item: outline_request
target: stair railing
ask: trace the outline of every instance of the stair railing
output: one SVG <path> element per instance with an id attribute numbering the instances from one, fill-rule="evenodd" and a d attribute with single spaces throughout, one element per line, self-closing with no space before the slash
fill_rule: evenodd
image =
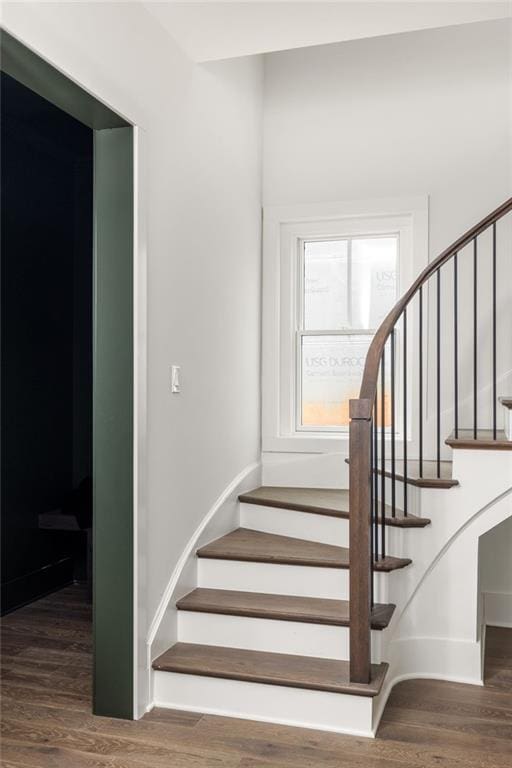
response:
<path id="1" fill-rule="evenodd" d="M 469 401 L 472 425 L 464 434 L 475 440 L 481 435 L 479 421 L 479 347 L 481 343 L 479 321 L 481 294 L 479 279 L 487 265 L 485 277 L 490 286 L 489 323 L 491 327 L 489 390 L 490 394 L 490 426 L 486 437 L 497 441 L 497 287 L 500 275 L 497 258 L 498 224 L 512 209 L 512 197 L 456 241 L 425 268 L 388 314 L 377 331 L 368 350 L 359 397 L 350 401 L 349 454 L 350 534 L 350 680 L 367 685 L 371 677 L 371 615 L 374 602 L 374 571 L 386 567 L 386 518 L 409 513 L 408 472 L 412 472 L 413 462 L 409 454 L 410 435 L 414 430 L 417 453 L 414 463 L 415 476 L 427 479 L 426 443 L 429 437 L 425 434 L 426 382 L 430 381 L 430 402 L 435 401 L 432 451 L 433 461 L 429 462 L 434 485 L 444 477 L 442 454 L 442 416 L 446 417 L 446 393 L 451 388 L 453 414 L 449 412 L 455 440 L 461 435 L 460 351 L 461 307 L 460 274 L 463 260 L 471 281 L 471 307 L 465 309 L 471 316 L 469 326 L 472 337 L 469 347 L 472 351 L 471 392 L 464 405 Z M 435 349 L 433 366 L 425 364 L 425 326 L 436 333 L 426 335 L 428 344 Z M 450 332 L 449 370 L 445 368 L 446 344 L 443 323 L 451 325 Z M 479 248 L 482 238 L 486 238 L 487 259 L 481 261 Z M 451 289 L 448 301 L 442 301 L 442 287 Z M 432 279 L 433 295 L 425 289 Z M 512 240 L 504 225 L 502 234 Z M 511 329 L 503 329 L 509 338 Z M 443 375 L 448 370 L 450 382 Z M 415 338 L 411 338 L 411 325 Z M 512 301 L 511 287 L 509 305 Z"/>

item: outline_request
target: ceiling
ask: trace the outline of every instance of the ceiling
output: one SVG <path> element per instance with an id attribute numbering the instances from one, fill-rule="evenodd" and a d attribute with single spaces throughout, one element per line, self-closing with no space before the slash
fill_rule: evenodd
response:
<path id="1" fill-rule="evenodd" d="M 171 35 L 194 61 L 201 62 L 350 40 L 409 31 L 496 19 L 511 15 L 512 2 L 447 2 L 443 0 L 387 2 L 383 0 L 371 2 L 258 2 L 143 2 L 147 9 Z"/>

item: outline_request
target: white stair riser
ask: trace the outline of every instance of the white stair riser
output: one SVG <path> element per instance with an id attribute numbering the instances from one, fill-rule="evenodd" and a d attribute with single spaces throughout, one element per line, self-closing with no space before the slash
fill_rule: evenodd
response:
<path id="1" fill-rule="evenodd" d="M 241 527 L 273 534 L 288 536 L 301 539 L 347 547 L 349 534 L 349 520 L 297 511 L 242 503 L 240 507 L 240 523 Z"/>
<path id="2" fill-rule="evenodd" d="M 349 520 L 315 514 L 249 504 L 240 504 L 240 523 L 241 527 L 253 530 L 328 544 L 334 544 L 338 546 L 349 547 Z M 407 556 L 414 544 L 409 537 L 419 529 L 404 529 L 390 526 L 386 526 L 386 549 L 388 553 L 397 556 Z"/>
<path id="3" fill-rule="evenodd" d="M 198 586 L 214 589 L 221 589 L 291 595 L 349 600 L 349 569 L 315 567 L 296 565 L 282 565 L 278 564 L 198 558 Z M 375 577 L 375 602 L 388 602 L 388 592 L 387 579 L 389 575 L 384 573 L 377 573 Z"/>
<path id="4" fill-rule="evenodd" d="M 293 654 L 343 660 L 349 660 L 349 628 L 344 627 L 236 616 L 184 611 L 178 611 L 178 638 L 180 642 L 214 645 L 259 651 Z M 380 638 L 382 632 L 372 631 L 372 662 L 380 663 Z"/>
<path id="5" fill-rule="evenodd" d="M 407 507 L 408 513 L 418 516 L 422 516 L 422 506 L 421 502 L 422 488 L 408 483 L 407 486 Z M 395 508 L 399 510 L 404 510 L 404 483 L 395 478 Z M 386 477 L 385 484 L 385 501 L 390 507 L 392 502 L 393 486 L 392 478 Z M 378 483 L 378 489 L 379 497 L 381 496 L 382 482 L 381 476 L 379 474 Z M 428 510 L 423 513 L 423 516 L 428 517 Z"/>
<path id="6" fill-rule="evenodd" d="M 307 690 L 289 687 L 157 671 L 154 675 L 154 702 L 155 706 L 289 725 L 370 737 L 374 735 L 372 722 L 375 700 L 370 697 Z"/>

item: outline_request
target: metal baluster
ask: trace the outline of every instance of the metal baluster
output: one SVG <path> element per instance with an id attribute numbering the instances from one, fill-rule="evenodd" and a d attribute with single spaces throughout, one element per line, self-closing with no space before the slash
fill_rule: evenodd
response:
<path id="1" fill-rule="evenodd" d="M 381 372 L 381 473 L 381 525 L 381 553 L 383 560 L 386 556 L 385 535 L 385 485 L 386 481 L 385 466 L 385 346 L 382 351 Z"/>
<path id="2" fill-rule="evenodd" d="M 477 438 L 477 409 L 478 405 L 477 396 L 477 388 L 478 384 L 477 367 L 478 344 L 477 335 L 477 305 L 478 301 L 477 278 L 477 239 L 472 240 L 474 245 L 473 258 L 473 278 L 474 282 L 473 291 L 473 350 L 474 359 L 473 372 L 473 387 L 474 391 L 473 404 L 473 434 L 475 441 Z"/>
<path id="3" fill-rule="evenodd" d="M 492 367 L 492 376 L 493 380 L 492 391 L 493 402 L 492 406 L 493 418 L 493 439 L 497 440 L 497 359 L 496 338 L 497 322 L 496 314 L 497 310 L 496 303 L 496 223 L 493 224 L 492 257 L 492 333 L 493 337 L 492 344 L 492 354 L 493 358 Z"/>
<path id="4" fill-rule="evenodd" d="M 436 415 L 437 433 L 437 477 L 439 478 L 441 474 L 441 393 L 441 271 L 439 268 L 437 271 L 437 411 Z"/>
<path id="5" fill-rule="evenodd" d="M 373 440 L 374 418 L 374 413 L 372 416 L 370 431 L 370 538 L 370 567 L 371 571 L 370 576 L 370 598 L 371 606 L 373 609 L 374 601 L 374 586 L 373 569 L 374 553 L 373 532 L 372 528 L 374 501 L 374 484 L 373 480 L 374 474 L 374 453 Z"/>
<path id="6" fill-rule="evenodd" d="M 374 478 L 374 508 L 372 512 L 373 518 L 374 553 L 375 561 L 378 561 L 379 557 L 378 522 L 378 447 L 377 424 L 378 414 L 377 401 L 377 397 L 376 395 L 374 405 L 374 433 L 373 437 L 374 441 L 374 459 L 375 463 Z"/>
<path id="7" fill-rule="evenodd" d="M 396 479 L 395 436 L 395 350 L 395 332 L 393 328 L 391 335 L 391 495 L 392 517 L 396 517 Z"/>
<path id="8" fill-rule="evenodd" d="M 407 378 L 407 308 L 404 308 L 403 315 L 403 466 L 403 483 L 404 505 L 404 517 L 407 517 L 408 501 L 407 466 Z"/>
<path id="9" fill-rule="evenodd" d="M 423 478 L 423 297 L 422 286 L 420 286 L 419 291 L 419 407 L 418 411 L 419 419 L 419 476 Z"/>
<path id="10" fill-rule="evenodd" d="M 458 408 L 458 273 L 457 252 L 454 255 L 454 311 L 454 424 L 455 438 L 458 438 L 459 431 Z"/>

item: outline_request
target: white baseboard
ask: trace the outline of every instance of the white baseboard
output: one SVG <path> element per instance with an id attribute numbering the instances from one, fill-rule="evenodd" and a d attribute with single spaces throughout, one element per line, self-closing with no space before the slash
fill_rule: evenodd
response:
<path id="1" fill-rule="evenodd" d="M 374 711 L 373 732 L 377 733 L 380 720 L 391 692 L 396 685 L 410 679 L 427 679 L 481 686 L 483 685 L 482 647 L 480 642 L 445 638 L 413 637 L 392 641 L 383 656 L 390 664 L 382 692 L 375 703 Z"/>
<path id="2" fill-rule="evenodd" d="M 411 678 L 437 679 L 460 683 L 475 685 L 483 685 L 481 643 L 477 640 L 473 641 L 464 639 L 427 637 L 412 637 L 392 641 L 385 653 L 386 661 L 390 661 L 390 668 L 385 685 L 392 687 L 400 681 Z"/>
<path id="3" fill-rule="evenodd" d="M 496 626 L 508 628 L 512 628 L 512 592 L 483 592 L 484 623 L 488 626 Z"/>

